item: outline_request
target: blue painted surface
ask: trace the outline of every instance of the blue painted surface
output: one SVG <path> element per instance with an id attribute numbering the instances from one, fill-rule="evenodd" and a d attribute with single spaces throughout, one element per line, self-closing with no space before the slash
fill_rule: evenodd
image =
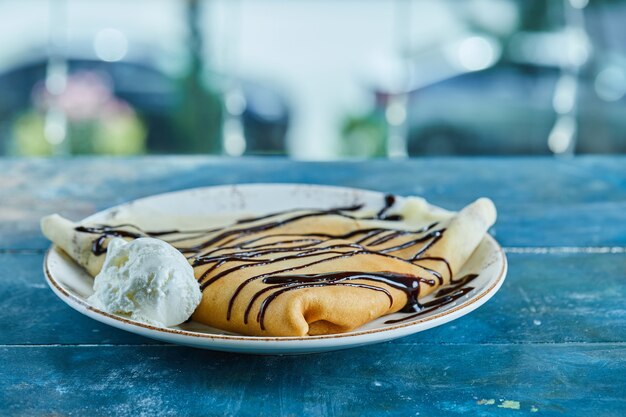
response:
<path id="1" fill-rule="evenodd" d="M 559 160 L 544 158 L 478 159 L 441 158 L 396 162 L 300 163 L 277 159 L 227 160 L 211 158 L 178 157 L 170 158 L 46 160 L 0 160 L 0 404 L 0 415 L 261 415 L 274 416 L 325 415 L 478 416 L 625 416 L 626 410 L 626 157 L 593 157 Z M 46 286 L 41 271 L 43 250 L 48 244 L 38 232 L 38 217 L 56 211 L 77 219 L 114 204 L 155 193 L 214 184 L 274 181 L 345 185 L 397 193 L 422 195 L 443 207 L 457 208 L 482 195 L 491 196 L 499 208 L 499 219 L 495 231 L 498 240 L 509 249 L 510 274 L 500 292 L 476 312 L 438 328 L 388 343 L 334 353 L 291 357 L 244 356 L 166 345 L 113 329 L 81 316 L 59 301 Z"/>
<path id="2" fill-rule="evenodd" d="M 626 360 L 624 351 L 605 344 L 570 345 L 566 344 L 450 345 L 426 346 L 407 344 L 384 344 L 333 353 L 288 357 L 250 356 L 204 351 L 172 346 L 108 346 L 6 347 L 0 349 L 3 358 L 11 363 L 11 372 L 3 376 L 1 398 L 8 414 L 37 415 L 154 415 L 265 416 L 461 416 L 623 416 Z M 520 410 L 499 407 L 507 404 L 505 399 Z"/>

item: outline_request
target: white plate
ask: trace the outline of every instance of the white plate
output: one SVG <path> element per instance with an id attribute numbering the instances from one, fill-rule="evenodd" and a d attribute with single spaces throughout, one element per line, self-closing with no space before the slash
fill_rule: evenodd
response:
<path id="1" fill-rule="evenodd" d="M 448 322 L 469 313 L 483 304 L 496 293 L 505 278 L 507 267 L 506 258 L 501 248 L 491 236 L 486 236 L 459 274 L 474 273 L 480 274 L 472 283 L 473 290 L 453 303 L 442 306 L 414 320 L 393 324 L 384 324 L 389 320 L 408 316 L 398 313 L 380 318 L 352 332 L 342 334 L 304 337 L 260 337 L 236 335 L 193 322 L 171 328 L 160 328 L 138 322 L 104 312 L 90 305 L 86 300 L 92 292 L 92 278 L 54 245 L 48 252 L 44 262 L 44 271 L 48 284 L 59 298 L 80 313 L 111 326 L 154 339 L 183 345 L 223 351 L 263 354 L 292 354 L 330 351 L 386 341 L 416 333 Z M 98 223 L 123 220 L 135 213 L 134 222 L 145 229 L 158 228 L 159 216 L 187 218 L 192 215 L 206 220 L 258 213 L 271 212 L 294 208 L 327 208 L 357 204 L 364 204 L 366 208 L 379 209 L 384 202 L 384 193 L 349 188 L 294 184 L 257 184 L 200 188 L 152 196 L 121 205 L 90 216 L 86 221 Z M 136 213 L 141 213 L 142 217 L 137 220 Z M 403 203 L 399 196 L 397 205 Z M 431 206 L 436 211 L 441 209 Z"/>

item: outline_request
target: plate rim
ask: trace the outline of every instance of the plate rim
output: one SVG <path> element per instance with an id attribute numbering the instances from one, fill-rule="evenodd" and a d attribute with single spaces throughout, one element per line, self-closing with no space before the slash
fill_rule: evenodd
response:
<path id="1" fill-rule="evenodd" d="M 67 290 L 53 276 L 49 268 L 49 257 L 52 251 L 63 252 L 57 245 L 52 244 L 45 253 L 43 265 L 43 270 L 46 281 L 55 294 L 65 303 L 83 315 L 83 309 L 93 314 L 86 316 L 101 322 L 127 331 L 122 325 L 138 327 L 142 332 L 146 330 L 160 334 L 189 337 L 199 340 L 208 340 L 226 342 L 261 342 L 265 344 L 285 342 L 296 342 L 301 343 L 324 340 L 330 340 L 348 338 L 359 338 L 373 334 L 390 333 L 390 339 L 394 338 L 396 331 L 444 318 L 448 320 L 438 321 L 435 325 L 421 331 L 444 324 L 454 319 L 459 310 L 466 310 L 468 314 L 482 305 L 496 294 L 506 277 L 508 269 L 508 260 L 503 249 L 493 236 L 487 233 L 483 239 L 488 239 L 495 247 L 502 262 L 498 276 L 492 281 L 488 288 L 452 308 L 430 316 L 393 325 L 379 328 L 324 335 L 302 336 L 250 336 L 234 334 L 215 334 L 165 327 L 159 327 L 100 310 Z M 104 214 L 121 206 L 156 197 L 185 192 L 226 187 L 255 186 L 305 186 L 348 190 L 361 192 L 385 194 L 381 191 L 371 190 L 349 187 L 319 184 L 279 183 L 246 183 L 242 184 L 227 184 L 212 186 L 196 187 L 151 195 L 128 201 L 94 213 L 79 221 L 87 221 L 93 216 Z M 110 324 L 109 320 L 119 323 L 120 327 Z M 428 205 L 440 209 L 441 208 L 426 201 Z M 102 320 L 97 319 L 98 315 Z"/>

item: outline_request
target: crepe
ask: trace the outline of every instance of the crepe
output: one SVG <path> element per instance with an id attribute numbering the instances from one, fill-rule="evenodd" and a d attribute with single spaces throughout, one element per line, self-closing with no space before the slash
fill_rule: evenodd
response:
<path id="1" fill-rule="evenodd" d="M 65 251 L 94 277 L 101 267 L 108 239 L 114 236 L 130 239 L 147 236 L 156 237 L 169 242 L 186 256 L 194 268 L 194 273 L 203 291 L 202 301 L 193 315 L 194 320 L 221 329 L 247 335 L 280 336 L 301 336 L 348 332 L 384 315 L 400 311 L 418 311 L 420 298 L 447 284 L 463 265 L 482 240 L 497 216 L 491 200 L 479 199 L 451 217 L 407 229 L 401 222 L 381 220 L 382 216 L 363 215 L 356 207 L 325 210 L 292 210 L 239 221 L 225 228 L 185 232 L 174 230 L 151 233 L 129 225 L 76 225 L 62 218 L 50 216 L 42 221 L 43 233 Z"/>

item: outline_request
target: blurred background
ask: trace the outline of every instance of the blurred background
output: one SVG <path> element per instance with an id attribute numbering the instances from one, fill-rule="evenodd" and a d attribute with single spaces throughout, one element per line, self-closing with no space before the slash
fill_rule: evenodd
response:
<path id="1" fill-rule="evenodd" d="M 626 1 L 586 0 L 157 0 L 0 0 L 0 155 L 24 156 L 165 154 L 284 155 L 300 159 L 327 159 L 383 157 L 399 158 L 421 155 L 515 155 L 519 154 L 626 153 Z"/>

